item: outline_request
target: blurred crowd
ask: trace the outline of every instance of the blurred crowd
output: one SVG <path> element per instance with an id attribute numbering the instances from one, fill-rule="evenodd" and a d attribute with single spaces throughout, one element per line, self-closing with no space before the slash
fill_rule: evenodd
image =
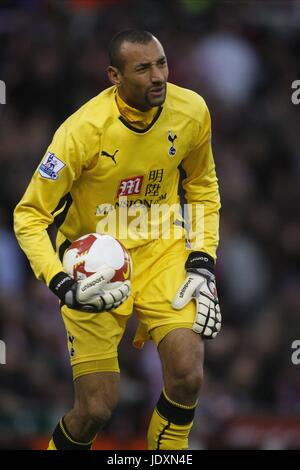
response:
<path id="1" fill-rule="evenodd" d="M 6 364 L 0 364 L 0 447 L 5 448 L 26 447 L 29 436 L 50 434 L 57 421 L 71 406 L 73 395 L 65 334 L 56 298 L 41 282 L 36 281 L 24 256 L 17 245 L 12 228 L 12 214 L 58 125 L 82 104 L 109 85 L 106 75 L 108 41 L 117 31 L 131 27 L 150 30 L 161 40 L 167 54 L 170 71 L 170 81 L 197 91 L 206 99 L 212 116 L 213 146 L 222 200 L 220 243 L 217 266 L 217 282 L 224 323 L 222 331 L 216 340 L 207 344 L 205 382 L 200 398 L 191 439 L 191 448 L 242 447 L 300 447 L 300 430 L 292 443 L 277 435 L 270 441 L 264 434 L 260 441 L 229 432 L 233 423 L 245 416 L 267 417 L 279 420 L 300 415 L 300 367 L 291 363 L 292 342 L 300 337 L 300 221 L 298 205 L 300 198 L 300 149 L 298 129 L 300 108 L 291 102 L 292 82 L 299 78 L 300 23 L 300 2 L 227 2 L 187 0 L 168 1 L 142 0 L 31 0 L 3 1 L 0 6 L 0 79 L 6 82 L 6 105 L 0 105 L 0 338 L 7 344 Z M 150 342 L 140 353 L 131 346 L 137 320 L 132 317 L 120 349 L 120 357 L 122 385 L 119 405 L 105 433 L 122 442 L 144 434 L 162 385 L 161 372 L 156 350 Z"/>

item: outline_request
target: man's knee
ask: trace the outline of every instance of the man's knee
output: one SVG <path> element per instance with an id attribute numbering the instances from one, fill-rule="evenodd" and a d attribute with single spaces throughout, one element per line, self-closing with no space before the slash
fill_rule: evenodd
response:
<path id="1" fill-rule="evenodd" d="M 74 409 L 75 409 L 81 421 L 85 422 L 94 427 L 102 427 L 109 419 L 117 404 L 118 398 L 118 379 L 116 373 L 114 378 L 114 376 L 110 378 L 99 376 L 97 381 L 97 375 L 94 381 L 92 376 L 86 378 L 83 383 L 77 383 L 76 390 L 76 397 Z"/>
<path id="2" fill-rule="evenodd" d="M 162 362 L 165 386 L 167 393 L 169 392 L 170 398 L 181 403 L 191 404 L 196 400 L 203 382 L 204 344 L 200 337 L 190 330 L 186 329 L 178 329 L 170 332 L 162 341 L 159 346 L 159 351 Z"/>
<path id="3" fill-rule="evenodd" d="M 109 403 L 105 402 L 97 397 L 89 397 L 86 402 L 84 406 L 81 405 L 80 410 L 79 409 L 81 415 L 84 419 L 92 424 L 101 426 L 108 422 L 115 407 L 111 402 Z"/>
<path id="4" fill-rule="evenodd" d="M 199 365 L 183 364 L 178 363 L 173 370 L 169 375 L 167 387 L 172 394 L 178 396 L 197 397 L 203 383 L 203 367 Z"/>

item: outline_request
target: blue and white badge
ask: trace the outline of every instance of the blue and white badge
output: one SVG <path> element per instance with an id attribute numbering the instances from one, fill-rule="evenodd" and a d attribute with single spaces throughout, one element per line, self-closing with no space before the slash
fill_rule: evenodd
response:
<path id="1" fill-rule="evenodd" d="M 62 161 L 58 159 L 54 153 L 48 152 L 45 157 L 38 170 L 41 176 L 48 179 L 55 180 L 58 178 L 58 174 L 60 171 L 65 165 Z"/>

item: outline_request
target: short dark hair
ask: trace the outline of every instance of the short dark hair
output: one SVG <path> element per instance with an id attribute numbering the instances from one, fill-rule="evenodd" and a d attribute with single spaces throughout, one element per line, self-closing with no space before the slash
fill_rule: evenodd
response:
<path id="1" fill-rule="evenodd" d="M 123 64 L 123 60 L 120 53 L 120 49 L 123 43 L 126 42 L 141 44 L 147 44 L 154 39 L 154 36 L 148 31 L 132 29 L 128 29 L 120 32 L 115 35 L 111 40 L 109 45 L 108 52 L 110 63 L 110 65 L 122 70 Z"/>

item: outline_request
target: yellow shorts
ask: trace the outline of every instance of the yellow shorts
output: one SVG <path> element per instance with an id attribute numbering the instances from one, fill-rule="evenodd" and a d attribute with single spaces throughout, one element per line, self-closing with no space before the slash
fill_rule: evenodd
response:
<path id="1" fill-rule="evenodd" d="M 188 253 L 183 239 L 178 240 L 154 240 L 145 245 L 130 250 L 133 262 L 132 290 L 129 299 L 114 311 L 97 314 L 89 314 L 70 309 L 66 306 L 62 306 L 62 314 L 68 336 L 68 346 L 74 378 L 91 372 L 114 371 L 119 372 L 118 359 L 118 346 L 125 330 L 127 320 L 134 310 L 138 318 L 139 324 L 133 344 L 140 349 L 146 340 L 151 339 L 158 345 L 168 332 L 177 328 L 191 328 L 195 317 L 195 302 L 190 302 L 186 307 L 179 311 L 172 308 L 171 304 L 177 290 L 184 280 L 186 272 L 184 266 Z"/>

